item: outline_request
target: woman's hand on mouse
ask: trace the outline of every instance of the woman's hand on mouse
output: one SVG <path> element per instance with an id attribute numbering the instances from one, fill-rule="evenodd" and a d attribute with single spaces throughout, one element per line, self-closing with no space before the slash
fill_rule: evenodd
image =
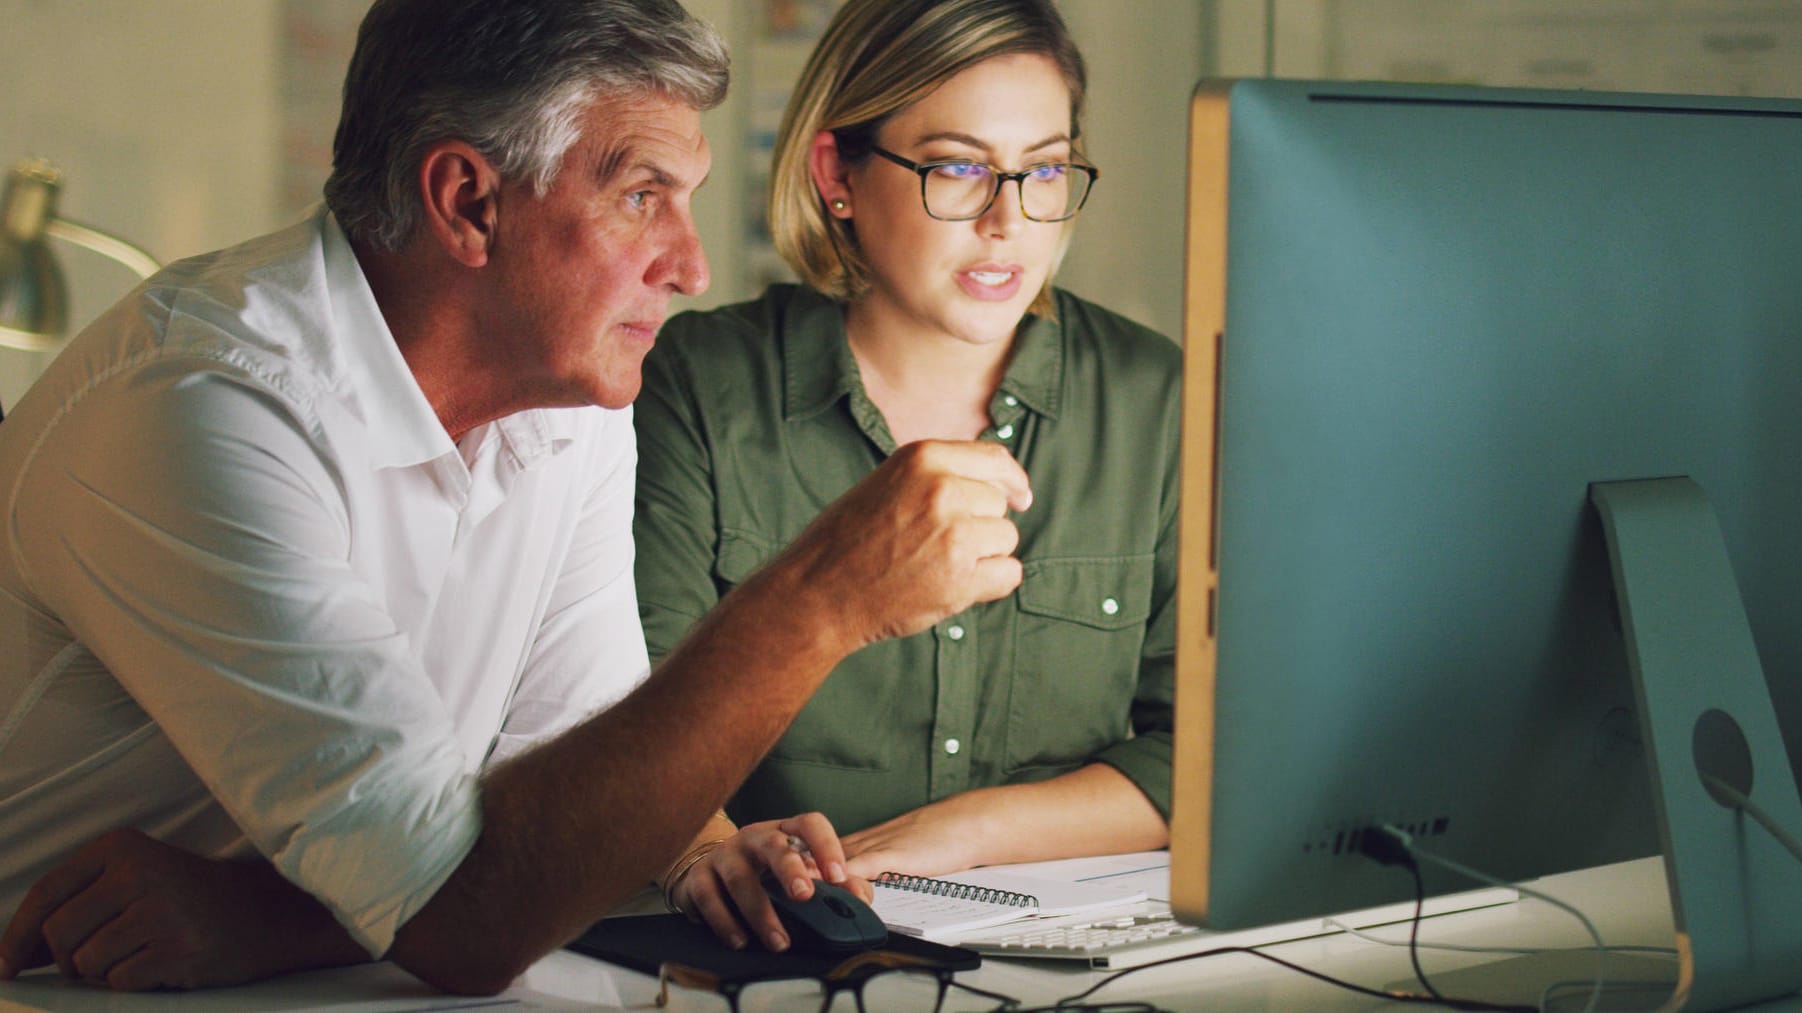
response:
<path id="1" fill-rule="evenodd" d="M 867 881 L 847 873 L 843 846 L 826 816 L 814 811 L 785 819 L 754 823 L 741 828 L 687 867 L 665 891 L 675 907 L 692 920 L 707 924 L 720 939 L 737 950 L 747 945 L 747 930 L 772 950 L 786 950 L 790 942 L 760 880 L 768 874 L 794 898 L 801 901 L 813 895 L 813 880 L 820 879 L 845 887 L 868 902 L 874 895 Z"/>

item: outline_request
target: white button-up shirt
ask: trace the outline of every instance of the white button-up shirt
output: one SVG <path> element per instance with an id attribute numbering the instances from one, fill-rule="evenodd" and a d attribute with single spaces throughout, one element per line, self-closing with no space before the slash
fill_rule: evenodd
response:
<path id="1" fill-rule="evenodd" d="M 167 269 L 77 337 L 0 426 L 0 924 L 39 875 L 89 839 L 121 825 L 212 856 L 257 851 L 326 904 L 377 955 L 463 859 L 480 831 L 479 774 L 483 767 L 550 737 L 629 692 L 648 671 L 633 587 L 630 524 L 636 455 L 629 410 L 533 410 L 478 427 L 453 445 L 415 382 L 339 229 L 323 212 L 305 224 Z"/>

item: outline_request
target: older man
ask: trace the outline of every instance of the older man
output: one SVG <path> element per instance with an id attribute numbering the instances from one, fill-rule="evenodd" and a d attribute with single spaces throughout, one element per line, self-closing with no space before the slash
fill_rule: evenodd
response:
<path id="1" fill-rule="evenodd" d="M 689 205 L 711 162 L 698 118 L 726 89 L 724 45 L 671 0 L 378 0 L 359 33 L 323 211 L 305 224 L 167 269 L 77 337 L 0 428 L 0 914 L 18 908 L 0 944 L 0 978 L 53 958 L 68 973 L 125 988 L 218 984 L 382 954 L 447 990 L 491 992 L 663 870 L 771 743 L 833 666 L 853 650 L 1011 591 L 1020 578 L 1007 511 L 1029 505 L 1026 478 L 1000 448 L 948 443 L 909 447 L 825 513 L 790 549 L 731 595 L 649 678 L 632 585 L 630 518 L 635 460 L 629 406 L 671 294 L 701 292 L 708 280 Z M 799 824 L 827 878 L 843 878 L 830 831 Z"/>

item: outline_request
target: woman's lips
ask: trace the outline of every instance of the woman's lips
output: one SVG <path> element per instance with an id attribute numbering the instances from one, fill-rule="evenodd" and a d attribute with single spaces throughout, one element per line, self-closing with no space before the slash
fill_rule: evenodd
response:
<path id="1" fill-rule="evenodd" d="M 975 298 L 986 301 L 1005 301 L 1014 297 L 1018 292 L 1021 282 L 1022 271 L 1019 267 L 1010 265 L 979 265 L 958 272 L 957 279 L 960 286 L 967 293 Z"/>

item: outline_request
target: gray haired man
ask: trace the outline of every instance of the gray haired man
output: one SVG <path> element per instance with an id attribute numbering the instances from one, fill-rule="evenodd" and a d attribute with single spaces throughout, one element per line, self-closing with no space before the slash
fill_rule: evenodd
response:
<path id="1" fill-rule="evenodd" d="M 826 511 L 787 551 L 732 593 L 656 671 L 649 673 L 633 595 L 630 517 L 635 460 L 629 407 L 671 295 L 703 291 L 709 278 L 689 206 L 711 163 L 698 115 L 724 96 L 728 61 L 720 39 L 671 0 L 379 0 L 365 18 L 349 74 L 325 210 L 293 228 L 167 268 L 76 338 L 0 427 L 0 916 L 15 911 L 0 944 L 0 979 L 53 959 L 68 974 L 126 989 L 220 984 L 385 955 L 432 984 L 458 992 L 492 992 L 664 870 L 844 655 L 1012 590 L 1021 577 L 1008 511 L 1030 503 L 1026 477 L 999 447 L 915 444 Z M 836 840 L 825 830 L 815 857 L 829 870 Z"/>

